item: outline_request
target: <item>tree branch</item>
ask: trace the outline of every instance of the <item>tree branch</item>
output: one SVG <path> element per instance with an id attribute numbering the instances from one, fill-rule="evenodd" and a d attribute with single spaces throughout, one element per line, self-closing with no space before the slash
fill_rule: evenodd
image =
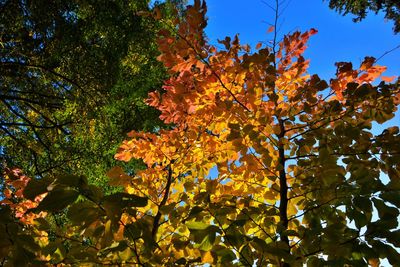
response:
<path id="1" fill-rule="evenodd" d="M 60 78 L 77 87 L 80 89 L 82 89 L 82 88 L 78 83 L 67 77 L 53 70 L 41 65 L 31 64 L 19 62 L 11 62 L 7 61 L 9 62 L 1 62 L 2 65 L 17 65 L 23 67 L 40 69 L 50 73 Z"/>
<path id="2" fill-rule="evenodd" d="M 157 241 L 155 240 L 158 229 L 160 225 L 161 213 L 160 209 L 165 205 L 168 199 L 169 195 L 170 188 L 172 183 L 172 176 L 173 172 L 172 170 L 171 163 L 167 168 L 168 173 L 167 176 L 167 183 L 164 190 L 164 195 L 159 205 L 158 206 L 158 210 L 153 222 L 152 235 L 154 242 Z"/>

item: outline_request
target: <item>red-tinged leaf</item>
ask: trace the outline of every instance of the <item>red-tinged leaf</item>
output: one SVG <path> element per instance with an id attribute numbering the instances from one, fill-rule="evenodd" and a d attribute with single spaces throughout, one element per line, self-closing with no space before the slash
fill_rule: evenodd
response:
<path id="1" fill-rule="evenodd" d="M 15 204 L 13 202 L 7 199 L 4 199 L 0 201 L 0 204 L 8 205 L 12 206 L 10 205 Z"/>
<path id="2" fill-rule="evenodd" d="M 270 26 L 267 31 L 267 33 L 270 33 L 274 31 L 275 29 L 275 27 L 274 26 Z"/>
<path id="3" fill-rule="evenodd" d="M 162 17 L 162 13 L 159 7 L 155 7 L 153 12 L 153 16 L 156 20 L 160 20 Z"/>
<path id="4" fill-rule="evenodd" d="M 395 79 L 398 77 L 396 76 L 381 76 L 381 80 L 385 82 L 390 83 Z"/>
<path id="5" fill-rule="evenodd" d="M 372 67 L 375 62 L 375 58 L 373 57 L 365 57 L 365 58 L 360 67 L 360 70 L 364 71 Z"/>
<path id="6" fill-rule="evenodd" d="M 160 104 L 161 96 L 159 92 L 157 91 L 153 92 L 151 92 L 147 95 L 149 96 L 147 100 L 146 99 L 146 104 L 150 105 L 151 106 L 156 107 Z"/>
<path id="7" fill-rule="evenodd" d="M 230 46 L 231 38 L 229 37 L 227 37 L 223 40 L 217 40 L 218 42 L 219 43 L 224 45 L 226 50 L 229 50 Z"/>
<path id="8" fill-rule="evenodd" d="M 312 35 L 319 33 L 317 32 L 319 31 L 313 28 L 309 30 L 309 34 Z"/>
<path id="9" fill-rule="evenodd" d="M 368 264 L 372 267 L 378 267 L 380 266 L 380 262 L 379 258 L 372 258 L 368 260 Z"/>
<path id="10" fill-rule="evenodd" d="M 361 83 L 365 82 L 370 83 L 372 82 L 380 76 L 381 76 L 382 73 L 386 71 L 387 68 L 384 66 L 374 65 L 376 66 L 372 66 L 365 71 L 359 78 L 359 83 Z"/>
<path id="11" fill-rule="evenodd" d="M 256 46 L 256 48 L 257 50 L 261 48 L 262 47 L 262 43 L 260 41 Z"/>

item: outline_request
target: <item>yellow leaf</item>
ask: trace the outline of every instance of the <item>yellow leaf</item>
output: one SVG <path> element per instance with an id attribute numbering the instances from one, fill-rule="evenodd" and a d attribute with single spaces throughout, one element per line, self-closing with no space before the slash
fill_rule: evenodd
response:
<path id="1" fill-rule="evenodd" d="M 210 251 L 205 252 L 202 256 L 202 262 L 204 263 L 208 263 L 212 264 L 214 261 L 214 259 Z"/>

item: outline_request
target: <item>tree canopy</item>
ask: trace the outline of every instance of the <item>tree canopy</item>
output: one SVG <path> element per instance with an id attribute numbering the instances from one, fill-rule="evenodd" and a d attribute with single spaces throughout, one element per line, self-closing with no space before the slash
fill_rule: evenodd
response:
<path id="1" fill-rule="evenodd" d="M 0 258 L 4 266 L 44 265 L 181 266 L 317 266 L 379 266 L 381 259 L 386 259 L 394 266 L 400 265 L 400 231 L 398 226 L 400 178 L 400 136 L 398 127 L 390 127 L 379 133 L 373 132 L 373 126 L 391 120 L 400 103 L 399 79 L 383 76 L 387 68 L 379 65 L 373 57 L 366 57 L 358 68 L 347 62 L 338 62 L 336 75 L 329 81 L 322 80 L 318 75 L 308 73 L 309 60 L 303 57 L 309 39 L 318 32 L 314 29 L 288 34 L 280 42 L 274 41 L 269 45 L 258 43 L 255 48 L 240 43 L 238 36 L 221 39 L 219 48 L 209 44 L 205 35 L 207 5 L 203 1 L 197 0 L 183 12 L 183 16 L 165 20 L 158 9 L 153 14 L 164 26 L 158 38 L 159 59 L 168 70 L 162 91 L 151 92 L 145 103 L 159 111 L 160 118 L 168 127 L 142 131 L 133 130 L 118 148 L 115 158 L 125 163 L 135 159 L 143 162 L 144 168 L 133 173 L 117 166 L 107 171 L 111 186 L 121 186 L 124 190 L 104 195 L 101 187 L 89 183 L 85 176 L 74 174 L 47 176 L 34 180 L 15 168 L 7 168 L 4 175 L 6 183 L 0 208 Z M 63 211 L 66 219 L 61 221 L 56 216 Z"/>
<path id="2" fill-rule="evenodd" d="M 360 21 L 366 17 L 369 11 L 377 13 L 381 11 L 385 13 L 385 18 L 394 22 L 394 26 L 393 29 L 395 33 L 400 33 L 400 2 L 397 0 L 350 0 L 329 0 L 329 7 L 336 10 L 341 14 L 345 15 L 350 13 L 356 15 L 356 18 L 354 18 L 354 21 Z"/>
<path id="3" fill-rule="evenodd" d="M 151 131 L 154 127 L 161 125 L 156 112 L 145 105 L 143 101 L 148 92 L 160 88 L 166 73 L 163 66 L 156 59 L 158 52 L 155 40 L 160 24 L 150 16 L 142 15 L 153 12 L 146 1 L 29 1 L 7 0 L 0 3 L 1 15 L 1 54 L 0 137 L 1 155 L 7 166 L 20 166 L 28 175 L 41 176 L 62 172 L 88 175 L 90 179 L 106 185 L 105 172 L 114 165 L 113 155 L 118 145 L 131 129 L 143 129 Z M 169 13 L 168 3 L 157 4 L 160 12 Z"/>

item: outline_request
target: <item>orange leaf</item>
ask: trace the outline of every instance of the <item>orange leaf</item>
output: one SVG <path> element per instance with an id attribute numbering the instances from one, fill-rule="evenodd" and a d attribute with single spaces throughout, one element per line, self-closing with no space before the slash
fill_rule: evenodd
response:
<path id="1" fill-rule="evenodd" d="M 154 107 L 158 106 L 160 102 L 161 96 L 159 92 L 157 91 L 153 92 L 151 92 L 147 95 L 149 96 L 147 100 L 146 99 L 146 104 L 147 104 Z"/>
<path id="2" fill-rule="evenodd" d="M 267 31 L 267 33 L 270 33 L 274 31 L 275 29 L 275 27 L 274 26 L 270 26 Z"/>
<path id="3" fill-rule="evenodd" d="M 129 152 L 125 151 L 120 151 L 122 152 L 117 152 L 114 157 L 117 160 L 121 161 L 128 162 L 132 159 L 132 155 Z"/>
<path id="4" fill-rule="evenodd" d="M 208 251 L 206 252 L 202 255 L 202 262 L 204 263 L 208 263 L 212 264 L 214 260 L 212 255 L 211 252 Z"/>
<path id="5" fill-rule="evenodd" d="M 160 9 L 161 8 L 158 7 L 154 8 L 153 15 L 153 16 L 156 20 L 160 20 L 162 18 L 162 14 Z"/>
<path id="6" fill-rule="evenodd" d="M 314 35 L 314 34 L 318 33 L 318 30 L 317 30 L 313 28 L 311 28 L 309 32 L 310 35 Z"/>
<path id="7" fill-rule="evenodd" d="M 368 262 L 370 266 L 374 267 L 378 267 L 380 263 L 380 260 L 376 258 L 371 258 L 373 259 L 369 259 Z"/>
<path id="8" fill-rule="evenodd" d="M 388 83 L 392 82 L 396 77 L 397 79 L 397 76 L 381 76 L 381 80 L 386 82 Z"/>
<path id="9" fill-rule="evenodd" d="M 110 179 L 109 184 L 113 186 L 124 186 L 130 183 L 132 179 L 133 178 L 126 174 L 125 173 L 121 166 L 114 166 L 113 168 L 109 170 L 106 174 L 109 178 Z"/>
<path id="10" fill-rule="evenodd" d="M 365 58 L 360 67 L 360 70 L 364 71 L 372 67 L 375 62 L 375 58 L 373 57 L 365 57 Z"/>

